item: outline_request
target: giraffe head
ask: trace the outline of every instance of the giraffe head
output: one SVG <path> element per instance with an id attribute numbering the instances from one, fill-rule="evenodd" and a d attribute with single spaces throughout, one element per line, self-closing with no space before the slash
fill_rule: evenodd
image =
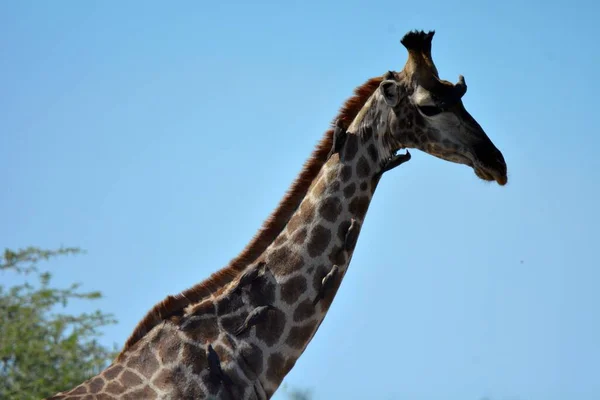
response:
<path id="1" fill-rule="evenodd" d="M 416 148 L 439 158 L 472 167 L 477 176 L 486 181 L 495 181 L 500 185 L 507 184 L 507 167 L 502 154 L 491 141 L 478 123 L 467 111 L 461 101 L 467 89 L 464 77 L 460 76 L 456 85 L 440 79 L 435 65 L 431 57 L 431 42 L 435 32 L 421 32 L 406 33 L 401 42 L 408 51 L 408 59 L 404 68 L 399 73 L 389 72 L 385 74 L 379 88 L 376 101 L 381 102 L 380 106 L 391 110 L 387 115 L 388 137 L 387 143 L 391 151 L 403 148 Z"/>

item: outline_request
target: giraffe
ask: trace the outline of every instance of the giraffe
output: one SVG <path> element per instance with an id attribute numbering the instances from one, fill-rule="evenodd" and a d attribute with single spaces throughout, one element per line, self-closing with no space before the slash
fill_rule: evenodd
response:
<path id="1" fill-rule="evenodd" d="M 226 267 L 203 282 L 175 296 L 169 296 L 154 307 L 138 325 L 113 363 L 101 373 L 69 391 L 56 394 L 53 399 L 270 399 L 310 342 L 323 321 L 347 271 L 373 195 L 384 173 L 410 160 L 409 148 L 419 150 L 448 161 L 467 165 L 483 181 L 494 181 L 503 187 L 507 182 L 507 167 L 503 156 L 461 102 L 467 87 L 463 76 L 454 84 L 440 79 L 431 55 L 431 45 L 434 32 L 410 31 L 400 41 L 409 53 L 403 70 L 371 79 L 358 88 L 342 108 L 332 129 L 328 130 L 281 203 L 246 249 Z"/>

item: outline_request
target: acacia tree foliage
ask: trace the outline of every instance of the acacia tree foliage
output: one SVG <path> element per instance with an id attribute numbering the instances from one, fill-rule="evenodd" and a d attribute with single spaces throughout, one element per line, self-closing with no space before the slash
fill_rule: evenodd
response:
<path id="1" fill-rule="evenodd" d="M 31 247 L 14 251 L 7 249 L 0 256 L 0 278 L 11 273 L 23 277 L 23 283 L 8 287 L 0 283 L 0 400 L 38 400 L 75 386 L 95 375 L 107 366 L 117 354 L 117 348 L 110 349 L 98 343 L 101 328 L 117 322 L 112 315 L 98 311 L 76 315 L 63 312 L 69 301 L 77 299 L 92 300 L 101 298 L 101 292 L 83 292 L 79 290 L 80 284 L 75 283 L 66 288 L 51 287 L 51 273 L 39 269 L 38 264 L 54 257 L 81 254 L 81 250 L 77 248 L 61 248 L 57 250 L 46 250 Z M 289 400 L 310 400 L 310 392 L 289 388 L 285 384 L 283 389 Z"/>
<path id="2" fill-rule="evenodd" d="M 65 288 L 55 288 L 51 286 L 51 274 L 38 268 L 40 262 L 51 258 L 82 253 L 79 248 L 61 248 L 57 250 L 46 250 L 30 247 L 19 251 L 5 250 L 0 257 L 0 277 L 9 273 L 19 275 L 23 283 L 8 287 L 0 284 L 0 399 L 40 399 L 76 385 L 94 375 L 107 366 L 115 355 L 115 351 L 99 344 L 97 340 L 102 327 L 116 322 L 112 315 L 98 311 L 73 315 L 63 311 L 69 302 L 76 299 L 93 300 L 101 297 L 101 292 L 81 292 L 77 283 Z"/>

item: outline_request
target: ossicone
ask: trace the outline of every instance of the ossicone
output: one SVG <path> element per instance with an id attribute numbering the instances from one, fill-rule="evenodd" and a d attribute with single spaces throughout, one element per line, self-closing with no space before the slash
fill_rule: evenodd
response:
<path id="1" fill-rule="evenodd" d="M 400 42 L 408 51 L 423 52 L 428 53 L 431 51 L 431 47 L 432 39 L 436 31 L 430 31 L 428 32 L 413 30 L 404 35 Z"/>

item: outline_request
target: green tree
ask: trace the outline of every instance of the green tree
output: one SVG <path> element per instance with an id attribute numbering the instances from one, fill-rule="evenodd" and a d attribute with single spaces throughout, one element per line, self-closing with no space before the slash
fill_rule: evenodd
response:
<path id="1" fill-rule="evenodd" d="M 54 257 L 78 254 L 82 251 L 77 248 L 61 248 L 57 250 L 47 250 L 31 247 L 16 251 L 6 250 L 0 257 L 0 274 L 13 273 L 23 277 L 23 283 L 8 287 L 0 284 L 0 399 L 26 400 L 43 398 L 76 385 L 94 375 L 107 366 L 115 355 L 115 348 L 109 349 L 99 343 L 100 328 L 116 322 L 112 315 L 98 311 L 76 315 L 65 313 L 64 309 L 70 301 L 76 299 L 93 300 L 101 297 L 100 292 L 81 292 L 77 283 L 65 288 L 55 288 L 51 286 L 51 274 L 38 268 L 40 262 Z"/>

